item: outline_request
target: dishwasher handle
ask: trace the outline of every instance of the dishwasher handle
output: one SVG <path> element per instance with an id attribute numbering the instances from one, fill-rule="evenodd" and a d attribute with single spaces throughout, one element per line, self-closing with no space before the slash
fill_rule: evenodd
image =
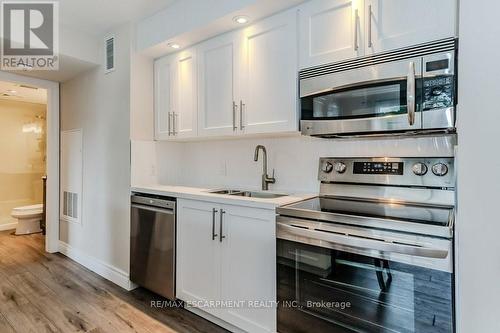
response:
<path id="1" fill-rule="evenodd" d="M 138 204 L 147 206 L 151 206 L 159 208 L 170 209 L 175 209 L 176 202 L 175 199 L 171 198 L 163 197 L 159 197 L 145 196 L 137 194 L 133 194 L 131 197 L 131 203 L 134 204 Z"/>
<path id="2" fill-rule="evenodd" d="M 131 207 L 134 208 L 160 213 L 167 214 L 171 214 L 171 215 L 175 214 L 174 209 L 165 208 L 161 208 L 150 206 L 139 204 L 132 204 Z"/>

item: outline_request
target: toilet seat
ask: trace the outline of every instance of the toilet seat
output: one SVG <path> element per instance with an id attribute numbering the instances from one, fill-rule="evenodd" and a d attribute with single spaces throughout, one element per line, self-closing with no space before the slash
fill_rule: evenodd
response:
<path id="1" fill-rule="evenodd" d="M 43 204 L 35 204 L 37 205 L 33 205 L 18 207 L 13 209 L 11 215 L 12 217 L 17 218 L 26 218 L 35 217 L 43 213 Z"/>

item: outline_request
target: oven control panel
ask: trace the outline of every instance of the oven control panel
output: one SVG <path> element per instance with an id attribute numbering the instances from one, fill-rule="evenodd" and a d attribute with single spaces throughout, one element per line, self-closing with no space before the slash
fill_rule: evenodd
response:
<path id="1" fill-rule="evenodd" d="M 371 174 L 394 175 L 402 175 L 403 171 L 404 163 L 402 162 L 376 162 L 368 161 L 358 162 L 354 161 L 353 164 L 353 174 Z"/>
<path id="2" fill-rule="evenodd" d="M 453 157 L 435 158 L 437 157 L 427 158 L 321 158 L 319 168 L 318 179 L 324 183 L 356 183 L 381 185 L 418 186 L 442 188 L 449 188 L 455 186 L 454 170 L 454 161 Z"/>

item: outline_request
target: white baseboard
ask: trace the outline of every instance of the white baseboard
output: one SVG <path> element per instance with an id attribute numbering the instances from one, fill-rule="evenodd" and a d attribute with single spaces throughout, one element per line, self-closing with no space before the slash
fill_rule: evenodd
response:
<path id="1" fill-rule="evenodd" d="M 231 332 L 236 333 L 243 333 L 247 332 L 243 330 L 231 324 L 230 324 L 223 320 L 218 318 L 211 314 L 206 312 L 201 309 L 194 307 L 185 307 L 185 309 L 211 322 Z"/>
<path id="2" fill-rule="evenodd" d="M 11 222 L 13 223 L 0 224 L 0 231 L 3 231 L 16 229 L 17 226 L 17 222 Z"/>
<path id="3" fill-rule="evenodd" d="M 59 252 L 80 264 L 99 275 L 125 289 L 129 291 L 138 287 L 135 284 L 129 280 L 129 275 L 124 271 L 106 263 L 105 263 L 98 259 L 90 256 L 62 241 L 59 241 Z"/>

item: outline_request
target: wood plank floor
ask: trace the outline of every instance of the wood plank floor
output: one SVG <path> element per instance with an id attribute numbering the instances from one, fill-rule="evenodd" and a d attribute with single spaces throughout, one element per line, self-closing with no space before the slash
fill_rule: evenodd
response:
<path id="1" fill-rule="evenodd" d="M 58 332 L 125 333 L 188 332 L 199 333 L 227 332 L 221 328 L 181 308 L 159 308 L 150 306 L 152 301 L 164 301 L 161 297 L 141 288 L 128 292 L 88 270 L 82 266 L 60 254 L 49 254 L 44 251 L 44 238 L 40 234 L 17 237 L 8 232 L 0 232 L 0 333 L 23 332 Z"/>

